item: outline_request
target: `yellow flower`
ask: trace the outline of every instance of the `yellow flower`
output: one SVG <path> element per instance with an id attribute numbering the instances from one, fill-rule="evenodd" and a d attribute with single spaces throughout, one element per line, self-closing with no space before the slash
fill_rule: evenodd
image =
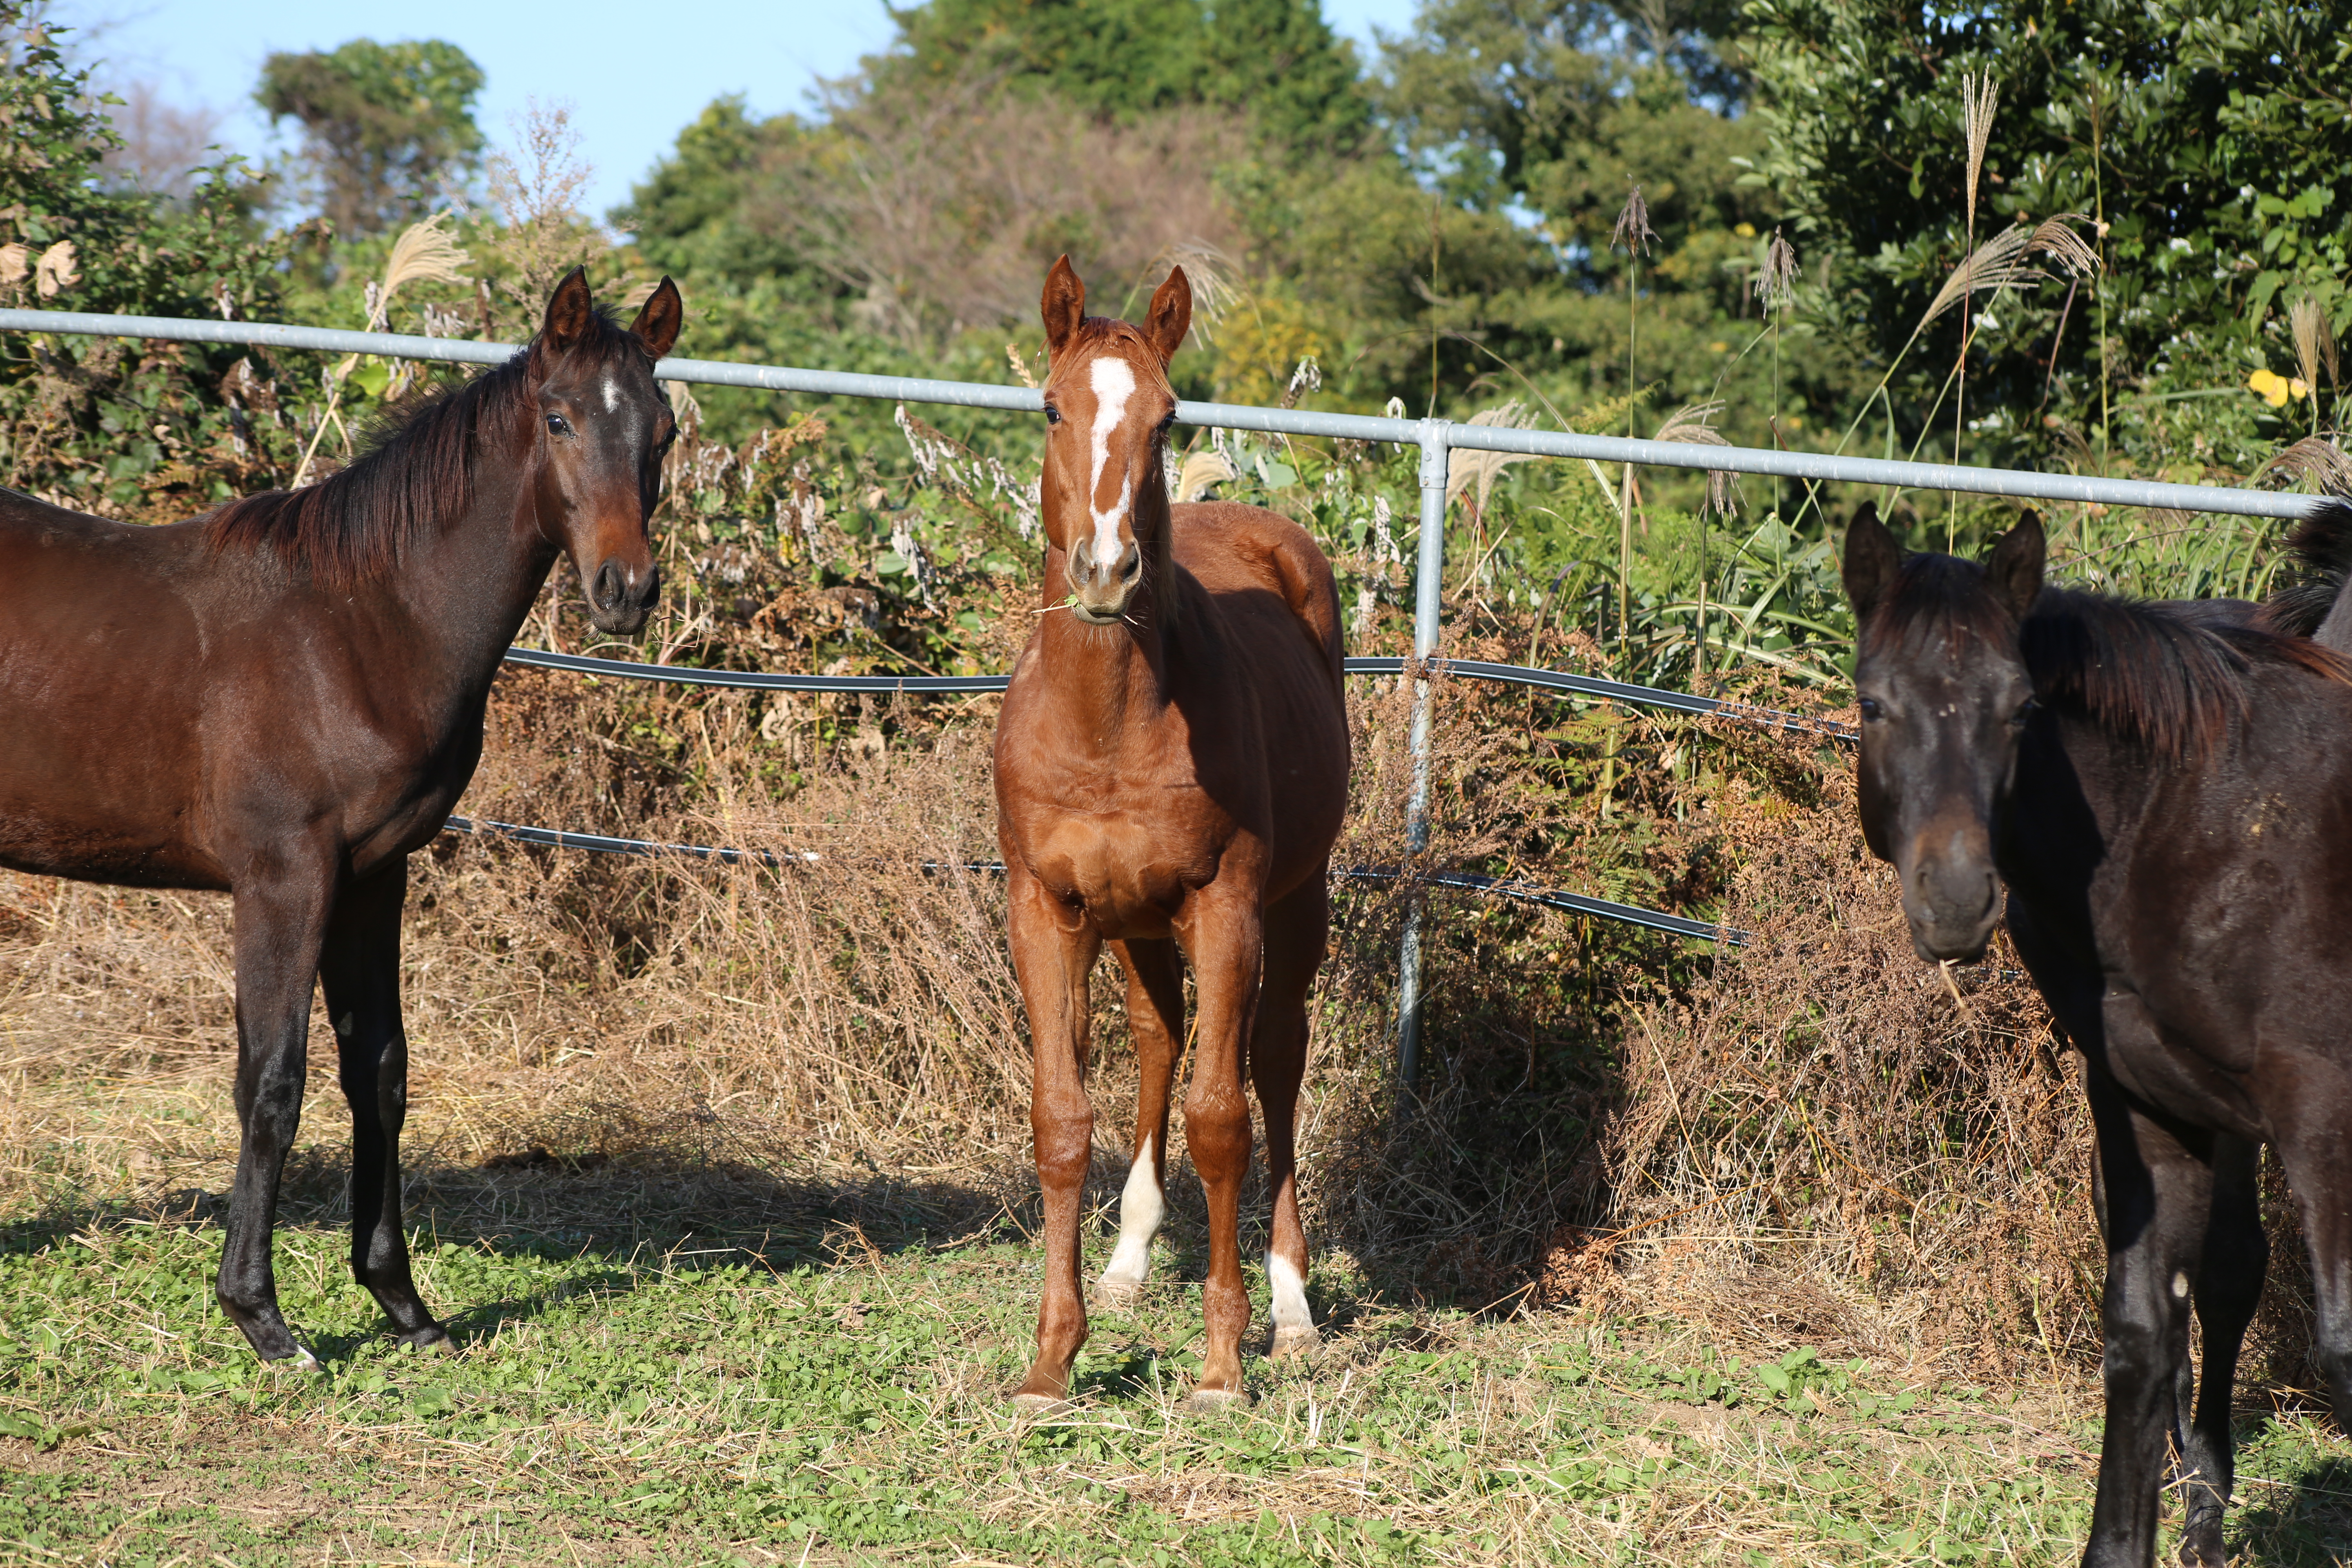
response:
<path id="1" fill-rule="evenodd" d="M 2310 395 L 2310 387 L 2301 378 L 2293 378 L 2287 384 L 2289 392 L 2295 400 L 2303 400 Z"/>
<path id="2" fill-rule="evenodd" d="M 1736 225 L 1733 232 L 1736 237 L 1745 239 L 1756 238 L 1757 231 L 1752 224 L 1743 222 Z"/>
<path id="3" fill-rule="evenodd" d="M 2249 375 L 2246 385 L 2260 395 L 2273 408 L 2284 407 L 2289 397 L 2289 383 L 2265 367 L 2255 370 Z"/>

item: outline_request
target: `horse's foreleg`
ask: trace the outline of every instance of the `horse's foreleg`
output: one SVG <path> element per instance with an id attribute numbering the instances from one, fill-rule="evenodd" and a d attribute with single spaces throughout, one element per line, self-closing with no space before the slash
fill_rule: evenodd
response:
<path id="1" fill-rule="evenodd" d="M 1197 1409 L 1247 1402 L 1240 1370 L 1239 1342 L 1248 1328 L 1252 1310 L 1239 1264 L 1237 1207 L 1252 1150 L 1249 1109 L 1244 1082 L 1245 1042 L 1255 1016 L 1264 951 L 1264 921 L 1254 893 L 1220 893 L 1221 882 L 1198 894 L 1180 933 L 1195 973 L 1198 1014 L 1193 1064 L 1183 1107 L 1190 1154 L 1203 1184 L 1210 1220 L 1209 1264 L 1202 1294 L 1205 1342 L 1202 1376 L 1190 1402 Z"/>
<path id="2" fill-rule="evenodd" d="M 1110 944 L 1127 974 L 1127 1009 L 1137 1058 L 1139 1081 L 1131 1164 L 1119 1204 L 1119 1238 L 1098 1286 L 1106 1300 L 1123 1301 L 1133 1300 L 1149 1273 L 1151 1243 L 1164 1214 L 1166 1141 L 1173 1073 L 1183 1027 L 1182 974 L 1179 950 L 1171 940 L 1132 940 Z"/>
<path id="3" fill-rule="evenodd" d="M 1328 886 L 1321 870 L 1265 914 L 1264 974 L 1250 1050 L 1251 1075 L 1266 1124 L 1268 1176 L 1273 1191 L 1272 1232 L 1266 1259 L 1273 1325 L 1270 1354 L 1276 1358 L 1309 1352 L 1320 1343 L 1305 1292 L 1309 1259 L 1297 1195 L 1295 1121 L 1308 1040 L 1307 998 L 1325 952 L 1328 923 Z"/>
<path id="4" fill-rule="evenodd" d="M 319 968 L 328 1013 L 338 1041 L 341 1081 L 353 1117 L 352 1190 L 352 1265 L 355 1279 L 373 1294 L 402 1341 L 419 1347 L 448 1343 L 448 1333 L 425 1307 L 415 1288 L 403 1226 L 399 1141 L 405 1117 L 408 1060 L 399 995 L 400 923 L 406 881 L 404 858 L 369 881 L 350 887 L 339 900 L 326 934 Z"/>
<path id="5" fill-rule="evenodd" d="M 2224 1568 L 2223 1519 L 2234 1482 L 2231 1421 L 2235 1370 L 2242 1339 L 2259 1304 L 2269 1250 L 2258 1207 L 2260 1143 L 2223 1134 L 2216 1138 L 2212 1162 L 2213 1187 L 2202 1253 L 2192 1292 L 2203 1345 L 2201 1385 L 2182 1443 L 2186 1518 L 2179 1556 L 2187 1568 Z"/>
<path id="6" fill-rule="evenodd" d="M 1088 975 L 1100 950 L 1100 936 L 1082 914 L 1062 904 L 1008 854 L 1009 941 L 1031 1026 L 1033 1044 L 1032 1117 L 1034 1154 L 1043 1201 L 1046 1258 L 1034 1362 L 1013 1401 L 1028 1406 L 1052 1406 L 1066 1397 L 1074 1360 L 1087 1337 L 1087 1324 L 1080 1277 L 1081 1201 L 1092 1154 L 1093 1116 L 1085 1084 L 1088 1053 Z"/>
<path id="7" fill-rule="evenodd" d="M 2092 1529 L 2084 1561 L 2105 1568 L 2143 1568 L 2152 1560 L 2168 1445 L 2178 1406 L 2176 1373 L 2187 1357 L 2187 1311 L 2211 1208 L 2212 1172 L 2201 1157 L 2182 1145 L 2167 1128 L 2135 1110 L 2105 1070 L 2094 1060 L 2085 1075 L 2104 1177 L 2108 1266 L 2103 1300 L 2105 1422 Z"/>
<path id="8" fill-rule="evenodd" d="M 305 1083 L 310 1007 L 333 887 L 333 871 L 326 855 L 254 868 L 237 880 L 234 896 L 234 944 L 238 1057 L 235 1091 L 241 1139 L 215 1298 L 262 1359 L 317 1370 L 317 1360 L 292 1336 L 278 1304 L 271 1255 L 276 1205 L 283 1165 L 299 1128 Z"/>

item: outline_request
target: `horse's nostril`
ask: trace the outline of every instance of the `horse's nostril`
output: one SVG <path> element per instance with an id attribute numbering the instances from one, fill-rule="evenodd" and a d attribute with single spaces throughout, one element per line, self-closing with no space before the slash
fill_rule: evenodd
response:
<path id="1" fill-rule="evenodd" d="M 1129 542 L 1121 555 L 1118 574 L 1121 580 L 1131 583 L 1140 575 L 1140 551 L 1134 542 Z"/>

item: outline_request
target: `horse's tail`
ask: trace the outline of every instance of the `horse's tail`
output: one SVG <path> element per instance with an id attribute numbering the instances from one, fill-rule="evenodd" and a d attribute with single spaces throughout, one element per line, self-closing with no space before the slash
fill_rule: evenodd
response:
<path id="1" fill-rule="evenodd" d="M 2300 563 L 2298 580 L 2271 595 L 2261 608 L 2260 624 L 2267 629 L 2292 636 L 2314 637 L 2326 619 L 2352 571 L 2352 501 L 2330 497 L 2323 500 L 2301 521 L 2287 544 Z"/>

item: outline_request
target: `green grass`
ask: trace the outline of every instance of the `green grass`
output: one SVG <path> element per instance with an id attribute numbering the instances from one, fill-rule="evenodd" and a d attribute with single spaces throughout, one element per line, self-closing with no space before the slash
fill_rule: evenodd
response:
<path id="1" fill-rule="evenodd" d="M 2072 1561 L 2086 1523 L 2095 1437 L 2080 1388 L 2036 1397 L 1912 1385 L 1803 1350 L 1752 1365 L 1712 1352 L 1673 1327 L 1554 1312 L 1506 1321 L 1360 1300 L 1339 1278 L 1315 1281 L 1333 1326 L 1324 1356 L 1303 1369 L 1248 1362 L 1255 1408 L 1209 1419 L 1184 1414 L 1198 1285 L 1160 1285 L 1134 1314 L 1100 1313 L 1070 1415 L 1024 1424 L 998 1402 L 1024 1364 L 1038 1259 L 1017 1241 L 877 1248 L 855 1230 L 742 1249 L 705 1242 L 620 1253 L 418 1237 L 421 1283 L 464 1331 L 455 1357 L 391 1350 L 345 1271 L 341 1233 L 304 1225 L 279 1233 L 283 1297 L 329 1369 L 316 1380 L 260 1368 L 208 1301 L 217 1230 L 121 1219 L 0 1229 L 0 1556 L 41 1563 L 959 1561 L 1113 1564 Z M 2252 1421 L 2234 1543 L 2244 1562 L 2326 1562 L 2352 1546 L 2352 1448 L 2314 1417 Z"/>

